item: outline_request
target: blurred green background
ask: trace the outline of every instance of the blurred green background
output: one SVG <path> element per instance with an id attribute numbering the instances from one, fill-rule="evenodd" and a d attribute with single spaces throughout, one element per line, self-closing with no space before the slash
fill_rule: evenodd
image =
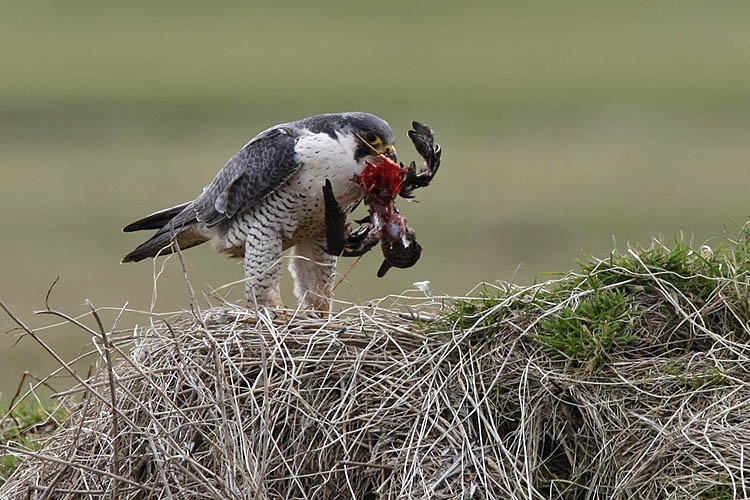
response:
<path id="1" fill-rule="evenodd" d="M 119 233 L 121 226 L 155 210 L 192 199 L 234 152 L 256 133 L 273 124 L 323 112 L 364 109 L 388 119 L 398 135 L 402 161 L 417 158 L 405 135 L 412 118 L 431 124 L 444 148 L 444 165 L 433 186 L 418 192 L 419 204 L 399 204 L 425 250 L 417 267 L 374 278 L 381 259 L 376 252 L 363 257 L 337 292 L 340 298 L 361 301 L 409 289 L 414 281 L 430 280 L 435 293 L 464 294 L 481 280 L 514 280 L 522 284 L 573 268 L 575 258 L 608 253 L 613 244 L 646 243 L 656 234 L 671 236 L 683 229 L 700 243 L 734 233 L 750 211 L 746 190 L 750 145 L 750 3 L 689 1 L 493 2 L 424 1 L 334 2 L 114 2 L 0 1 L 0 298 L 33 327 L 54 323 L 31 312 L 42 307 L 48 286 L 60 275 L 50 305 L 73 315 L 84 313 L 86 297 L 99 306 L 147 310 L 152 299 L 153 262 L 122 266 L 118 260 L 147 235 Z M 24 370 L 43 376 L 56 364 L 27 337 L 11 348 L 17 337 L 10 319 L 0 314 L 0 401 L 7 403 Z M 202 247 L 185 253 L 194 287 L 201 292 L 242 278 L 242 266 Z M 170 260 L 159 282 L 158 312 L 181 310 L 189 303 L 177 260 Z M 67 359 L 91 339 L 71 327 L 44 329 L 43 338 Z M 144 324 L 146 315 L 130 311 L 121 325 Z M 289 301 L 291 287 L 287 278 L 283 288 Z M 243 296 L 239 285 L 230 298 Z"/>

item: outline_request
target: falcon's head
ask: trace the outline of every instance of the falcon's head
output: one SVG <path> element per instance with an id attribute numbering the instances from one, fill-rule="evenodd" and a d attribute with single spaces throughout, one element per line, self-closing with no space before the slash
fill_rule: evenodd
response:
<path id="1" fill-rule="evenodd" d="M 301 120 L 303 125 L 313 131 L 325 133 L 334 138 L 350 138 L 354 140 L 354 160 L 358 163 L 363 164 L 368 161 L 374 162 L 381 153 L 395 162 L 397 158 L 395 146 L 395 136 L 391 128 L 386 121 L 372 114 L 360 112 L 346 112 L 348 113 L 324 114 Z"/>

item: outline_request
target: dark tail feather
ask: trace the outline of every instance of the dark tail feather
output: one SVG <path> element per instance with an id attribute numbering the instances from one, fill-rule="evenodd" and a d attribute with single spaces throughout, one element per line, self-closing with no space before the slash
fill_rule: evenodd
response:
<path id="1" fill-rule="evenodd" d="M 120 263 L 136 262 L 159 255 L 168 255 L 176 251 L 173 240 L 170 233 L 160 231 L 151 238 L 137 247 L 122 259 Z M 197 234 L 196 228 L 191 229 L 177 234 L 174 239 L 178 244 L 180 249 L 184 250 L 208 241 L 207 237 Z"/>
<path id="2" fill-rule="evenodd" d="M 158 226 L 158 230 L 153 236 L 122 258 L 121 263 L 136 262 L 158 255 L 167 255 L 173 253 L 176 249 L 173 242 L 176 242 L 180 249 L 187 249 L 205 242 L 209 239 L 199 227 L 193 211 L 186 203 L 180 211 L 175 214 L 177 207 L 158 212 L 127 226 L 123 229 L 133 231 L 141 229 L 151 229 L 156 220 L 166 219 L 166 223 Z M 168 212 L 172 216 L 167 218 Z"/>
<path id="3" fill-rule="evenodd" d="M 186 208 L 192 202 L 188 202 L 177 206 L 159 211 L 145 217 L 125 226 L 122 230 L 124 232 L 132 232 L 142 230 L 151 230 L 160 229 L 166 225 Z"/>

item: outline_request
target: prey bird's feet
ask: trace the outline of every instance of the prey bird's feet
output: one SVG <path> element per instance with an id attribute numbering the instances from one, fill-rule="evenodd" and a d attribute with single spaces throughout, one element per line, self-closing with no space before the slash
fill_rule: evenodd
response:
<path id="1" fill-rule="evenodd" d="M 407 168 L 401 163 L 401 167 L 407 169 L 407 174 L 399 195 L 404 198 L 414 198 L 413 192 L 415 189 L 429 185 L 439 168 L 441 160 L 441 148 L 439 144 L 434 143 L 434 133 L 429 127 L 414 120 L 412 124 L 413 129 L 408 131 L 409 137 L 413 143 L 417 151 L 423 159 L 422 169 L 417 171 L 416 164 L 413 160 Z"/>
<path id="2" fill-rule="evenodd" d="M 382 237 L 382 232 L 369 222 L 362 225 L 355 230 L 348 233 L 344 250 L 341 255 L 345 257 L 357 257 L 363 255 L 371 250 L 379 242 Z"/>

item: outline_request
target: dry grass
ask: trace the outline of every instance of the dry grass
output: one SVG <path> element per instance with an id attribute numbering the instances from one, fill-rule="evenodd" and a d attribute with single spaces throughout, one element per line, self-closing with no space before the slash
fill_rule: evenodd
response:
<path id="1" fill-rule="evenodd" d="M 348 306 L 331 318 L 310 318 L 291 311 L 283 318 L 226 304 L 164 321 L 155 318 L 136 334 L 91 332 L 99 351 L 97 372 L 64 399 L 70 417 L 38 453 L 7 442 L 3 453 L 26 457 L 0 491 L 2 498 L 297 498 L 301 499 L 520 498 L 746 498 L 750 493 L 750 362 L 748 250 L 745 241 L 703 257 L 679 240 L 669 249 L 661 243 L 583 264 L 581 271 L 531 287 L 485 285 L 470 297 L 398 296 L 362 306 Z"/>

